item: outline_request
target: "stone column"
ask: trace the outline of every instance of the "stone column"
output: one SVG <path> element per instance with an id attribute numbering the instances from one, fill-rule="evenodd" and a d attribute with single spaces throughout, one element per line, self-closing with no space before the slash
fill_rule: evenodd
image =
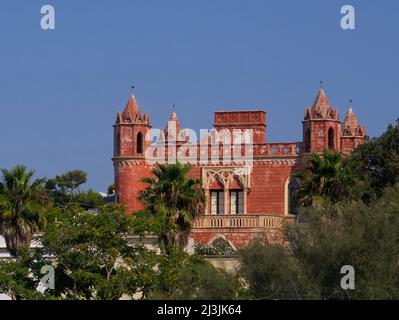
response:
<path id="1" fill-rule="evenodd" d="M 210 215 L 210 201 L 211 203 L 210 195 L 210 191 L 209 189 L 205 189 L 206 202 L 205 211 L 205 215 Z"/>
<path id="2" fill-rule="evenodd" d="M 230 204 L 229 199 L 229 190 L 227 186 L 225 186 L 224 191 L 224 197 L 225 201 L 224 206 L 224 213 L 225 215 L 229 214 L 229 211 L 230 207 L 229 209 Z"/>

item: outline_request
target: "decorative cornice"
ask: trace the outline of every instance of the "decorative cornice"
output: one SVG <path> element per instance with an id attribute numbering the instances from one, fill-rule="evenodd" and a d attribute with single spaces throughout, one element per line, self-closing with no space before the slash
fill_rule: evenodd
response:
<path id="1" fill-rule="evenodd" d="M 152 125 L 148 123 L 128 123 L 120 122 L 122 123 L 117 123 L 113 124 L 113 127 L 133 127 L 142 126 L 150 128 L 152 128 Z"/>
<path id="2" fill-rule="evenodd" d="M 152 167 L 156 165 L 154 164 L 152 164 L 147 161 L 144 159 L 134 159 L 118 158 L 114 158 L 112 159 L 115 167 L 126 167 L 143 166 Z"/>
<path id="3" fill-rule="evenodd" d="M 306 119 L 302 121 L 302 123 L 313 122 L 336 122 L 340 123 L 342 122 L 338 119 L 319 119 L 315 118 L 317 119 L 311 118 L 313 119 Z"/>
<path id="4" fill-rule="evenodd" d="M 261 166 L 294 166 L 297 162 L 297 158 L 299 157 L 297 157 L 293 159 L 270 159 L 254 160 L 253 163 L 254 165 Z"/>
<path id="5" fill-rule="evenodd" d="M 243 163 L 234 163 L 234 162 L 227 164 L 221 162 L 217 163 L 191 163 L 191 165 L 195 167 L 206 168 L 235 168 L 238 166 L 249 166 L 253 165 L 260 166 L 293 166 L 298 163 L 299 157 L 295 157 L 291 158 L 287 158 L 281 159 L 282 158 L 255 159 L 251 162 Z M 125 166 L 129 166 L 144 165 L 150 167 L 154 167 L 158 163 L 154 162 L 148 161 L 142 158 L 121 158 L 115 157 L 111 160 L 114 162 L 114 165 Z"/>

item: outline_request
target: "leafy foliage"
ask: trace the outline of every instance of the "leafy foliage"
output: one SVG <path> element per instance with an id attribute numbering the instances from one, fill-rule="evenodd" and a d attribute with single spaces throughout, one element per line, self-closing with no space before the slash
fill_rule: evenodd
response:
<path id="1" fill-rule="evenodd" d="M 84 209 L 93 209 L 98 207 L 104 205 L 104 201 L 101 195 L 90 189 L 87 191 L 81 191 L 80 187 L 87 182 L 87 173 L 81 170 L 73 170 L 61 175 L 57 175 L 54 179 L 49 179 L 46 183 L 46 188 L 52 199 L 55 205 L 63 210 L 65 210 L 73 206 L 78 206 Z"/>
<path id="2" fill-rule="evenodd" d="M 342 154 L 327 150 L 320 154 L 310 154 L 307 159 L 308 165 L 306 169 L 295 173 L 293 177 L 300 180 L 301 186 L 297 193 L 300 204 L 305 207 L 321 205 L 329 201 L 345 201 L 359 196 L 359 192 L 349 192 L 355 184 L 357 185 L 358 178 L 355 174 L 350 162 L 343 158 Z"/>
<path id="3" fill-rule="evenodd" d="M 7 248 L 12 256 L 16 256 L 21 248 L 29 246 L 34 232 L 44 225 L 48 208 L 45 204 L 46 200 L 42 187 L 44 182 L 43 178 L 32 181 L 34 171 L 27 171 L 25 166 L 17 166 L 10 170 L 2 169 L 2 179 L 0 183 L 0 233 L 5 239 Z"/>
<path id="4" fill-rule="evenodd" d="M 313 299 L 318 297 L 317 290 L 304 275 L 298 262 L 294 256 L 287 254 L 287 249 L 279 245 L 274 245 L 258 241 L 239 251 L 239 259 L 241 264 L 240 271 L 241 276 L 245 279 L 248 284 L 249 296 L 256 299 Z"/>
<path id="5" fill-rule="evenodd" d="M 8 296 L 13 300 L 29 299 L 30 300 L 44 299 L 45 295 L 35 289 L 39 286 L 39 280 L 43 275 L 40 274 L 40 266 L 37 260 L 32 257 L 28 251 L 21 250 L 19 260 L 12 259 L 3 261 L 0 261 L 0 292 Z"/>
<path id="6" fill-rule="evenodd" d="M 149 231 L 155 232 L 167 250 L 171 246 L 176 246 L 182 249 L 187 245 L 192 222 L 195 218 L 203 209 L 205 197 L 201 189 L 198 187 L 199 181 L 186 177 L 192 167 L 178 164 L 163 165 L 161 164 L 151 172 L 155 177 L 142 179 L 142 181 L 148 184 L 148 187 L 140 193 L 139 197 L 146 207 L 139 215 L 144 223 L 143 225 L 151 226 Z"/>
<path id="7" fill-rule="evenodd" d="M 288 226 L 287 231 L 288 248 L 257 243 L 243 250 L 239 255 L 242 263 L 241 272 L 242 276 L 248 281 L 250 292 L 254 298 L 281 299 L 309 299 L 399 299 L 399 232 L 399 183 L 394 187 L 386 189 L 382 197 L 373 204 L 365 204 L 361 201 L 335 204 L 329 202 L 315 208 L 307 208 L 305 212 L 307 223 Z M 353 266 L 355 271 L 355 290 L 343 290 L 340 284 L 343 276 L 340 272 L 344 265 Z"/>
<path id="8" fill-rule="evenodd" d="M 301 211 L 306 218 L 307 224 L 289 226 L 287 233 L 291 251 L 284 256 L 286 260 L 294 259 L 299 267 L 301 275 L 310 282 L 309 288 L 323 299 L 399 299 L 398 264 L 399 251 L 398 253 L 399 204 L 398 200 L 399 188 L 399 119 L 395 126 L 390 125 L 385 133 L 361 145 L 348 157 L 327 151 L 320 155 L 310 155 L 308 168 L 294 175 L 301 181 L 301 187 L 297 194 L 303 207 Z M 343 291 L 340 286 L 340 270 L 343 265 L 352 265 L 356 271 L 356 289 L 352 291 Z"/>
<path id="9" fill-rule="evenodd" d="M 130 218 L 124 214 L 123 210 L 117 207 L 108 206 L 100 209 L 98 213 L 94 214 L 72 210 L 64 212 L 57 223 L 48 225 L 40 239 L 44 248 L 39 249 L 40 256 L 54 257 L 51 262 L 54 267 L 56 288 L 54 295 L 58 297 L 74 299 L 118 299 L 125 295 L 130 298 L 141 290 L 146 295 L 156 277 L 154 269 L 156 261 L 155 253 L 148 252 L 141 246 L 130 246 L 127 236 L 130 232 L 131 224 Z"/>
<path id="10" fill-rule="evenodd" d="M 102 196 L 97 192 L 91 189 L 89 189 L 89 190 L 77 193 L 74 198 L 74 202 L 78 204 L 80 207 L 86 210 L 98 208 L 104 205 L 104 200 Z"/>
<path id="11" fill-rule="evenodd" d="M 42 245 L 32 253 L 22 250 L 18 259 L 0 262 L 0 292 L 4 292 L 14 299 L 142 299 L 160 297 L 180 299 L 232 298 L 236 297 L 239 283 L 231 276 L 199 258 L 189 256 L 180 249 L 187 239 L 192 220 L 196 215 L 203 202 L 203 196 L 196 188 L 197 181 L 185 177 L 190 168 L 177 165 L 170 167 L 163 167 L 156 171 L 157 178 L 153 180 L 143 199 L 147 202 L 149 209 L 132 216 L 126 215 L 122 207 L 114 206 L 98 206 L 94 192 L 81 193 L 78 189 L 86 179 L 85 173 L 81 171 L 70 172 L 47 182 L 47 189 L 59 210 L 53 209 L 52 222 L 45 225 L 37 239 Z M 46 289 L 41 293 L 36 290 L 41 277 L 40 268 L 46 265 L 53 266 L 55 273 L 55 290 Z M 160 243 L 161 250 L 166 243 L 167 249 L 157 252 L 150 250 L 137 242 L 140 236 L 155 231 L 164 241 Z M 97 206 L 98 210 L 94 212 L 83 211 L 89 208 L 91 204 Z M 27 196 L 23 199 L 30 200 L 30 195 L 36 193 L 26 187 Z M 32 215 L 44 209 L 40 204 L 33 209 Z M 15 187 L 10 195 L 25 195 L 21 192 L 15 194 Z M 27 186 L 31 175 L 26 180 Z"/>
<path id="12" fill-rule="evenodd" d="M 311 210 L 307 212 L 309 226 L 306 231 L 294 228 L 288 233 L 294 256 L 300 261 L 309 278 L 319 286 L 322 298 L 326 299 L 339 298 L 380 299 L 399 299 L 398 265 L 399 249 L 399 235 L 397 231 L 399 227 L 399 203 L 397 195 L 399 194 L 399 185 L 394 188 L 387 190 L 384 196 L 374 204 L 368 206 L 360 202 L 348 204 L 343 206 L 329 205 L 321 209 Z M 341 290 L 340 285 L 340 280 L 342 276 L 339 272 L 343 265 L 352 265 L 356 271 L 356 289 L 350 292 Z"/>
<path id="13" fill-rule="evenodd" d="M 15 299 L 102 299 L 108 300 L 125 298 L 130 299 L 230 299 L 237 298 L 241 285 L 235 278 L 223 271 L 216 269 L 209 263 L 195 256 L 190 256 L 175 247 L 169 247 L 168 254 L 152 251 L 133 241 L 132 217 L 126 215 L 120 207 L 107 206 L 102 208 L 96 214 L 67 209 L 57 217 L 57 223 L 48 224 L 40 238 L 43 247 L 16 260 L 0 262 L 0 292 L 5 292 Z M 55 290 L 46 289 L 42 294 L 35 291 L 40 277 L 40 266 L 52 265 L 55 272 Z"/>
<path id="14" fill-rule="evenodd" d="M 236 254 L 236 251 L 231 247 L 227 241 L 216 241 L 218 240 L 222 240 L 219 238 L 210 245 L 204 245 L 200 243 L 196 243 L 195 248 L 195 254 L 199 255 L 203 255 L 207 256 L 208 255 L 227 256 L 231 256 Z"/>
<path id="15" fill-rule="evenodd" d="M 378 137 L 372 139 L 367 143 L 359 146 L 350 157 L 350 163 L 352 163 L 352 167 L 358 176 L 362 178 L 366 186 L 362 199 L 369 203 L 384 194 L 384 188 L 394 186 L 399 180 L 399 118 L 394 125 L 389 125 L 386 131 Z"/>
<path id="16" fill-rule="evenodd" d="M 238 294 L 241 290 L 241 283 L 235 278 L 223 271 L 215 268 L 208 262 L 196 256 L 190 256 L 176 248 L 171 248 L 169 255 L 162 255 L 159 266 L 159 281 L 154 289 L 152 299 L 193 300 L 230 300 L 239 298 Z"/>

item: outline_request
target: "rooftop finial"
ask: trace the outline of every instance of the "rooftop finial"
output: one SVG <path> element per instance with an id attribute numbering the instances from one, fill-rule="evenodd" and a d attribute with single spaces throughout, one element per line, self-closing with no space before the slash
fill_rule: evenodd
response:
<path id="1" fill-rule="evenodd" d="M 173 103 L 172 108 L 172 113 L 171 113 L 169 121 L 178 121 L 177 115 L 175 111 L 175 106 Z"/>
<path id="2" fill-rule="evenodd" d="M 132 96 L 135 88 L 135 86 L 134 85 L 131 85 L 130 89 L 130 93 Z"/>
<path id="3" fill-rule="evenodd" d="M 351 97 L 349 101 L 350 103 L 350 107 L 352 107 L 352 103 L 353 101 Z"/>
<path id="4" fill-rule="evenodd" d="M 323 82 L 324 81 L 320 80 L 320 87 L 322 90 L 323 86 Z"/>

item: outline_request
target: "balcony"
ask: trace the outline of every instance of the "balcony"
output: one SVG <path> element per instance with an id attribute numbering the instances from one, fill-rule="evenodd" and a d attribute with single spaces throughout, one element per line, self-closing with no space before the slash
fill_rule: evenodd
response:
<path id="1" fill-rule="evenodd" d="M 198 231 L 202 229 L 230 229 L 234 228 L 241 229 L 249 228 L 270 229 L 282 229 L 285 222 L 294 222 L 296 217 L 294 216 L 268 215 L 261 214 L 255 215 L 247 215 L 204 215 L 197 218 L 193 225 L 194 231 Z"/>

